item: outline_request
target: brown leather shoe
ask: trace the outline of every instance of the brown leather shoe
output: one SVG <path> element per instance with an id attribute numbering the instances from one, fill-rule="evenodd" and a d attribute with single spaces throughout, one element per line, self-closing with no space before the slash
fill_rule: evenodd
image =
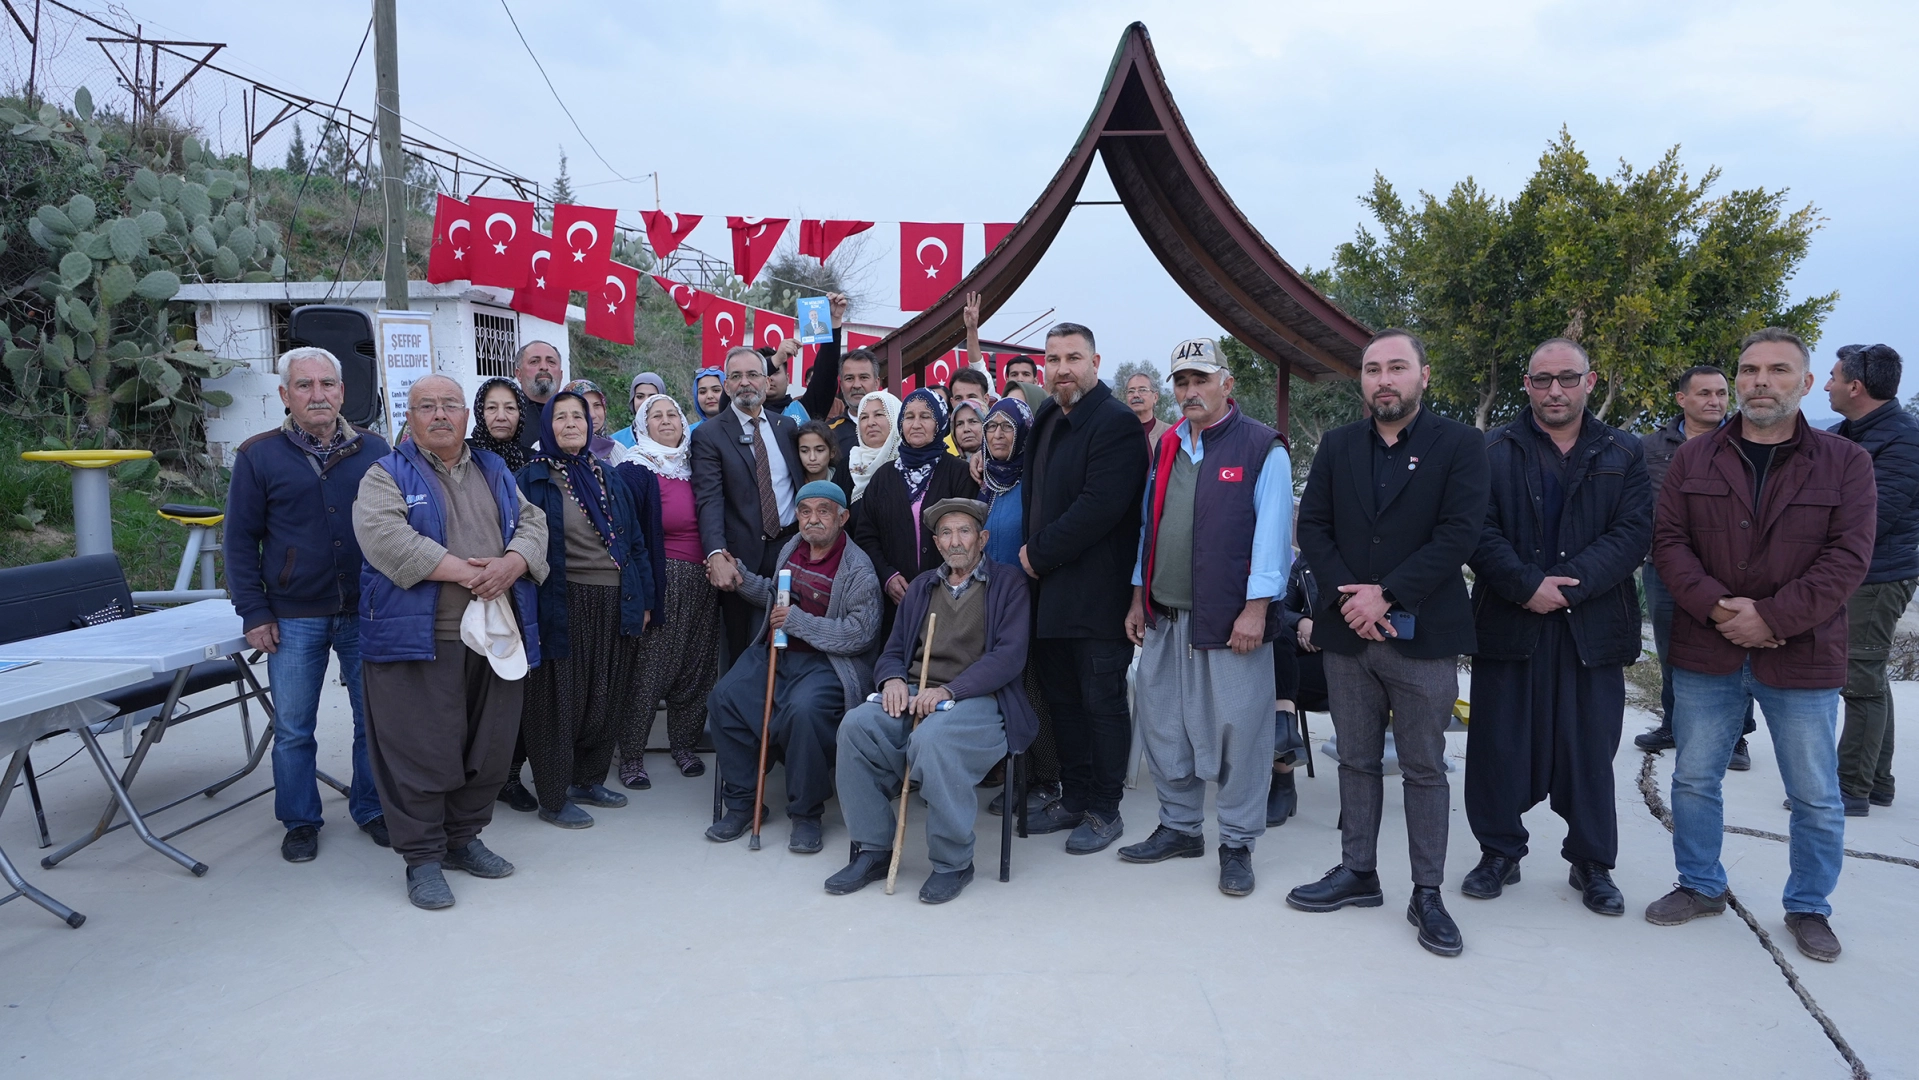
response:
<path id="1" fill-rule="evenodd" d="M 1722 914 L 1728 906 L 1726 896 L 1708 897 L 1690 888 L 1676 885 L 1671 892 L 1648 906 L 1645 912 L 1645 920 L 1656 925 L 1668 926 L 1679 925 L 1697 918 Z"/>
<path id="2" fill-rule="evenodd" d="M 1791 932 L 1800 951 L 1808 958 L 1827 963 L 1835 961 L 1841 953 L 1841 945 L 1831 929 L 1825 916 L 1814 913 L 1789 912 L 1785 917 L 1786 926 Z"/>

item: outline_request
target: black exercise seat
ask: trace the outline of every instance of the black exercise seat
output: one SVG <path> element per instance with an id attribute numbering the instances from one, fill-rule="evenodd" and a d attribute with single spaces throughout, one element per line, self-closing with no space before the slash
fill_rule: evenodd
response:
<path id="1" fill-rule="evenodd" d="M 193 518 L 222 516 L 224 512 L 222 507 L 207 506 L 194 504 L 166 503 L 159 508 L 159 514 L 176 517 Z"/>

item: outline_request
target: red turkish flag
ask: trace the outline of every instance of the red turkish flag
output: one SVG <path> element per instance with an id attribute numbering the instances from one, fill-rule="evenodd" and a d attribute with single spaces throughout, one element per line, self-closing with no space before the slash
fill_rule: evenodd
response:
<path id="1" fill-rule="evenodd" d="M 983 225 L 985 250 L 989 253 L 995 249 L 1003 238 L 1015 228 L 1015 223 L 987 223 Z"/>
<path id="2" fill-rule="evenodd" d="M 757 218 L 729 216 L 727 222 L 732 234 L 735 272 L 750 286 L 759 272 L 770 258 L 791 219 Z"/>
<path id="3" fill-rule="evenodd" d="M 882 339 L 880 337 L 848 330 L 846 334 L 846 351 L 850 352 L 858 348 L 876 346 Z"/>
<path id="4" fill-rule="evenodd" d="M 615 228 L 616 210 L 564 204 L 554 207 L 551 239 L 557 243 L 558 260 L 551 270 L 561 288 L 591 291 L 605 278 L 604 265 L 611 261 Z"/>
<path id="5" fill-rule="evenodd" d="M 471 214 L 468 204 L 440 193 L 437 198 L 426 279 L 429 283 L 440 283 L 468 278 L 471 265 L 470 255 L 473 238 Z"/>
<path id="6" fill-rule="evenodd" d="M 753 334 L 751 344 L 757 347 L 778 348 L 783 341 L 796 335 L 796 318 L 758 308 L 753 308 Z M 794 357 L 790 377 L 795 385 L 804 388 L 800 373 L 802 367 L 799 358 Z"/>
<path id="7" fill-rule="evenodd" d="M 534 232 L 527 247 L 530 253 L 527 284 L 515 289 L 510 304 L 513 310 L 554 323 L 565 325 L 569 291 L 557 278 L 551 238 Z"/>
<path id="8" fill-rule="evenodd" d="M 473 263 L 470 276 L 473 284 L 517 288 L 526 284 L 530 260 L 528 239 L 534 232 L 534 205 L 530 202 L 476 196 L 469 200 L 476 236 L 469 257 Z"/>
<path id="9" fill-rule="evenodd" d="M 622 344 L 633 344 L 635 340 L 635 313 L 638 270 L 610 260 L 602 269 L 600 284 L 588 292 L 586 311 L 585 332 L 592 336 Z"/>
<path id="10" fill-rule="evenodd" d="M 690 327 L 698 323 L 702 309 L 702 298 L 710 295 L 695 289 L 688 285 L 656 275 L 650 275 L 678 309 L 686 325 Z"/>
<path id="11" fill-rule="evenodd" d="M 817 220 L 805 219 L 801 221 L 798 253 L 803 256 L 811 256 L 824 263 L 845 239 L 873 228 L 874 222 L 845 220 Z"/>
<path id="12" fill-rule="evenodd" d="M 744 304 L 712 294 L 701 292 L 701 307 L 702 367 L 723 367 L 725 354 L 731 348 L 741 345 L 746 339 L 746 308 Z"/>
<path id="13" fill-rule="evenodd" d="M 649 242 L 657 259 L 665 259 L 671 255 L 702 219 L 702 215 L 680 214 L 655 210 L 651 211 L 641 211 Z"/>
<path id="14" fill-rule="evenodd" d="M 959 223 L 932 223 L 900 222 L 900 308 L 904 311 L 922 311 L 930 307 L 960 280 L 963 260 L 963 225 Z"/>

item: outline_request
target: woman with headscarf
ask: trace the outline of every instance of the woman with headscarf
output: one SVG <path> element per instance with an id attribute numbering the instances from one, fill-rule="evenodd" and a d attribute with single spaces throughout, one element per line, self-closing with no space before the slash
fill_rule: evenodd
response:
<path id="1" fill-rule="evenodd" d="M 528 405 L 515 380 L 494 376 L 484 381 L 475 393 L 473 408 L 473 430 L 467 441 L 471 449 L 491 452 L 503 458 L 509 469 L 516 472 L 525 465 L 529 453 L 519 440 L 527 421 Z"/>
<path id="2" fill-rule="evenodd" d="M 645 425 L 643 404 L 648 398 L 665 392 L 665 382 L 656 372 L 644 371 L 634 375 L 629 385 L 629 404 L 633 412 L 633 420 L 630 425 L 616 429 L 608 433 L 613 440 L 628 450 L 635 446 L 639 435 L 644 432 Z"/>
<path id="3" fill-rule="evenodd" d="M 851 482 L 850 499 L 857 504 L 862 500 L 868 485 L 878 470 L 897 459 L 900 439 L 898 421 L 901 401 L 887 390 L 869 392 L 862 398 L 854 419 L 857 434 L 849 454 L 847 469 Z"/>
<path id="4" fill-rule="evenodd" d="M 627 484 L 614 481 L 611 467 L 590 452 L 591 408 L 585 397 L 570 388 L 555 394 L 542 411 L 540 452 L 516 475 L 522 492 L 549 520 L 549 576 L 540 586 L 538 602 L 543 662 L 530 673 L 521 722 L 543 820 L 564 828 L 588 828 L 594 821 L 577 803 L 610 808 L 626 805 L 626 797 L 603 786 L 613 753 L 615 715 L 632 699 L 639 642 L 656 604 L 651 557 L 640 515 Z"/>
<path id="5" fill-rule="evenodd" d="M 591 380 L 580 378 L 567 384 L 566 389 L 581 396 L 589 405 L 589 421 L 592 429 L 587 446 L 594 456 L 615 466 L 625 460 L 625 448 L 607 434 L 608 420 L 607 398 L 603 390 Z"/>
<path id="6" fill-rule="evenodd" d="M 876 469 L 865 491 L 854 538 L 872 562 L 887 597 L 886 622 L 889 633 L 892 614 L 913 578 L 944 561 L 921 519 L 921 510 L 947 498 L 976 498 L 979 490 L 966 461 L 947 453 L 944 440 L 948 430 L 947 411 L 939 396 L 924 387 L 909 394 L 899 411 L 897 459 Z"/>
<path id="7" fill-rule="evenodd" d="M 705 700 L 716 679 L 721 625 L 718 593 L 708 581 L 699 537 L 690 466 L 690 442 L 683 412 L 671 397 L 660 393 L 643 400 L 639 410 L 643 425 L 628 461 L 616 467 L 615 474 L 629 489 L 652 527 L 655 578 L 660 587 L 655 619 L 639 643 L 635 689 L 619 719 L 620 781 L 628 789 L 650 788 L 644 757 L 660 700 L 667 702 L 669 754 L 684 777 L 700 776 L 706 767 L 693 750 L 706 722 Z"/>
<path id="8" fill-rule="evenodd" d="M 723 408 L 725 373 L 722 367 L 707 367 L 697 370 L 694 380 L 693 408 L 698 417 L 688 428 L 689 432 L 718 413 Z"/>
<path id="9" fill-rule="evenodd" d="M 949 451 L 963 458 L 968 458 L 983 448 L 983 425 L 988 407 L 973 399 L 964 398 L 954 402 L 951 408 Z"/>

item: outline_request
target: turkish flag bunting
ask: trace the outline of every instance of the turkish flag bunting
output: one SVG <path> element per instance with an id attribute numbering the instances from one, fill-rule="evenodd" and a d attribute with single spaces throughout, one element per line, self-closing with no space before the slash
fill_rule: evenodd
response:
<path id="1" fill-rule="evenodd" d="M 610 260 L 602 267 L 601 280 L 595 288 L 589 291 L 586 311 L 585 332 L 592 336 L 622 344 L 633 344 L 635 340 L 635 312 L 638 270 Z"/>
<path id="2" fill-rule="evenodd" d="M 615 228 L 616 210 L 565 204 L 555 205 L 552 226 L 552 239 L 558 242 L 559 257 L 551 270 L 561 288 L 592 291 L 605 275 L 601 268 L 611 260 Z"/>
<path id="3" fill-rule="evenodd" d="M 845 239 L 871 229 L 875 223 L 866 221 L 802 219 L 800 229 L 798 253 L 803 256 L 811 256 L 824 263 Z"/>
<path id="4" fill-rule="evenodd" d="M 757 218 L 729 216 L 727 222 L 732 233 L 735 272 L 749 285 L 753 283 L 761 269 L 770 258 L 791 219 Z"/>
<path id="5" fill-rule="evenodd" d="M 671 255 L 702 219 L 702 215 L 680 214 L 655 210 L 651 211 L 641 211 L 649 242 L 657 259 L 665 259 Z"/>
<path id="6" fill-rule="evenodd" d="M 468 257 L 473 261 L 470 277 L 474 284 L 516 288 L 526 284 L 530 260 L 528 239 L 533 233 L 534 205 L 530 202 L 476 196 L 469 200 L 475 232 L 474 246 Z"/>
<path id="7" fill-rule="evenodd" d="M 933 223 L 901 222 L 899 256 L 901 280 L 900 308 L 904 311 L 922 311 L 931 306 L 960 280 L 963 257 L 963 225 L 959 223 Z"/>
<path id="8" fill-rule="evenodd" d="M 702 354 L 701 363 L 703 367 L 722 367 L 727 350 L 743 343 L 746 337 L 746 306 L 713 294 L 700 292 Z"/>
<path id="9" fill-rule="evenodd" d="M 560 283 L 555 272 L 559 269 L 553 258 L 553 244 L 550 237 L 534 232 L 526 249 L 530 252 L 527 283 L 514 290 L 510 304 L 513 310 L 548 321 L 564 325 L 569 295 L 566 286 Z"/>
<path id="10" fill-rule="evenodd" d="M 440 194 L 437 198 L 426 279 L 433 284 L 468 278 L 471 265 L 470 255 L 473 235 L 470 209 L 465 202 Z"/>
<path id="11" fill-rule="evenodd" d="M 783 341 L 796 335 L 796 318 L 753 307 L 753 332 L 751 344 L 757 347 L 778 348 Z M 793 370 L 789 374 L 792 384 L 797 387 L 804 387 L 801 372 L 802 364 L 796 356 L 791 362 Z"/>
<path id="12" fill-rule="evenodd" d="M 695 289 L 688 285 L 656 275 L 650 275 L 653 279 L 680 311 L 685 324 L 690 327 L 696 324 L 699 320 L 702 309 L 702 298 L 711 295 Z"/>
<path id="13" fill-rule="evenodd" d="M 985 250 L 989 253 L 995 249 L 1003 238 L 1015 228 L 1015 223 L 987 223 L 983 225 Z"/>

